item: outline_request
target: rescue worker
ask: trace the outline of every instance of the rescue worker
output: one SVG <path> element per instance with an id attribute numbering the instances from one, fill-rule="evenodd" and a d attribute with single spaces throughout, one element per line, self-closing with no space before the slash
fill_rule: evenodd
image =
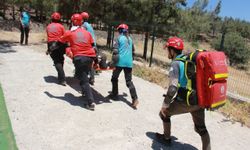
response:
<path id="1" fill-rule="evenodd" d="M 82 12 L 81 14 L 83 18 L 83 24 L 82 26 L 89 32 L 90 32 L 94 41 L 94 47 L 97 52 L 97 48 L 95 34 L 93 28 L 91 25 L 91 24 L 88 23 L 89 15 L 87 12 Z M 94 74 L 95 76 L 95 70 L 92 66 L 90 73 L 89 83 L 92 85 L 94 85 L 95 79 Z"/>
<path id="2" fill-rule="evenodd" d="M 209 150 L 211 149 L 210 144 L 210 137 L 205 124 L 205 111 L 197 105 L 188 106 L 185 100 L 181 99 L 178 95 L 182 94 L 179 89 L 181 87 L 185 88 L 187 84 L 187 80 L 185 76 L 184 69 L 184 62 L 176 60 L 178 58 L 184 57 L 183 53 L 182 55 L 182 51 L 184 48 L 183 40 L 177 37 L 172 37 L 170 38 L 169 38 L 165 46 L 166 49 L 167 47 L 168 54 L 168 58 L 172 60 L 172 61 L 169 72 L 169 86 L 163 102 L 161 110 L 159 115 L 163 122 L 163 124 L 164 134 L 156 133 L 156 138 L 159 142 L 169 146 L 171 145 L 171 119 L 170 121 L 171 116 L 181 114 L 187 113 L 191 113 L 194 124 L 194 128 L 197 133 L 201 136 L 202 144 L 202 149 L 205 150 Z M 181 124 L 184 125 L 185 123 Z"/>
<path id="3" fill-rule="evenodd" d="M 66 42 L 66 41 L 70 43 L 70 48 L 66 48 L 66 54 L 73 59 L 73 61 L 75 68 L 75 73 L 76 77 L 80 80 L 80 85 L 82 90 L 83 96 L 86 96 L 88 103 L 87 101 L 86 107 L 87 109 L 94 110 L 95 106 L 93 101 L 94 101 L 93 95 L 89 83 L 88 76 L 88 72 L 90 71 L 93 61 L 96 57 L 96 53 L 93 47 L 94 45 L 94 41 L 90 33 L 87 31 L 82 27 L 82 16 L 79 14 L 73 14 L 71 18 L 72 23 L 74 27 L 71 31 L 67 31 L 61 38 L 62 40 Z"/>
<path id="4" fill-rule="evenodd" d="M 25 42 L 25 45 L 28 45 L 28 41 L 30 28 L 31 21 L 30 20 L 30 13 L 29 15 L 28 11 L 24 10 L 22 6 L 20 9 L 20 29 L 21 33 L 20 38 L 20 44 L 23 45 L 24 40 Z M 25 40 L 24 39 L 25 37 Z"/>
<path id="5" fill-rule="evenodd" d="M 64 26 L 60 23 L 61 16 L 58 12 L 54 12 L 51 16 L 52 22 L 48 25 L 46 29 L 47 35 L 47 41 L 48 49 L 46 53 L 50 55 L 53 61 L 58 74 L 58 81 L 60 85 L 66 86 L 65 74 L 64 71 L 63 67 L 64 63 L 64 57 L 66 45 L 62 42 L 60 38 L 65 32 Z"/>
<path id="6" fill-rule="evenodd" d="M 83 19 L 83 27 L 89 32 L 90 32 L 94 41 L 94 45 L 96 48 L 96 40 L 94 30 L 91 24 L 90 25 L 88 21 L 89 17 L 89 14 L 86 12 L 82 12 L 81 15 Z"/>
<path id="7" fill-rule="evenodd" d="M 116 41 L 114 48 L 115 49 L 114 52 L 118 53 L 112 56 L 115 57 L 119 56 L 118 57 L 117 63 L 115 63 L 115 70 L 113 70 L 112 79 L 111 77 L 112 87 L 112 91 L 109 96 L 112 99 L 117 99 L 118 97 L 118 79 L 121 72 L 123 69 L 125 76 L 126 84 L 129 89 L 132 100 L 132 107 L 137 110 L 137 106 L 139 102 L 138 99 L 135 87 L 132 81 L 132 77 L 133 59 L 133 53 L 134 49 L 133 46 L 133 42 L 128 32 L 128 26 L 125 24 L 120 24 L 118 27 L 119 36 Z"/>

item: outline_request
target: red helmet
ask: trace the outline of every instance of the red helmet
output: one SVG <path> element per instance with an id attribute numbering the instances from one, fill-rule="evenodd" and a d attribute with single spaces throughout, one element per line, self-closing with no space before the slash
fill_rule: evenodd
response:
<path id="1" fill-rule="evenodd" d="M 89 18 L 89 14 L 86 12 L 82 12 L 81 15 L 83 19 L 88 19 Z"/>
<path id="2" fill-rule="evenodd" d="M 52 19 L 55 20 L 60 20 L 61 18 L 61 17 L 60 13 L 56 12 L 54 12 L 51 16 Z"/>
<path id="3" fill-rule="evenodd" d="M 73 24 L 74 25 L 78 26 L 82 25 L 82 16 L 79 14 L 73 14 L 71 18 L 71 20 Z"/>
<path id="4" fill-rule="evenodd" d="M 168 47 L 172 47 L 178 50 L 183 50 L 184 49 L 184 45 L 183 40 L 177 37 L 173 37 L 169 38 L 165 46 L 165 48 Z"/>
<path id="5" fill-rule="evenodd" d="M 117 30 L 121 29 L 125 29 L 128 30 L 128 25 L 124 24 L 120 24 L 117 28 Z"/>

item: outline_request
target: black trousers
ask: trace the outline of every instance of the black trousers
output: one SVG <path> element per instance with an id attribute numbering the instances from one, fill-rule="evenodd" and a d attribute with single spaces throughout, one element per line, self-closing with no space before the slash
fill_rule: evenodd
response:
<path id="1" fill-rule="evenodd" d="M 25 44 L 27 45 L 28 44 L 29 30 L 30 30 L 29 27 L 23 27 L 21 24 L 20 27 L 21 35 L 20 40 L 20 44 L 23 44 L 24 38 L 25 35 Z"/>
<path id="2" fill-rule="evenodd" d="M 73 58 L 73 62 L 75 67 L 75 73 L 76 77 L 80 80 L 80 85 L 83 92 L 86 96 L 89 104 L 93 103 L 94 99 L 93 96 L 92 91 L 89 84 L 88 74 L 92 66 L 93 60 L 91 57 L 81 56 L 77 56 Z"/>
<path id="3" fill-rule="evenodd" d="M 53 61 L 58 74 L 58 81 L 61 82 L 65 81 L 65 73 L 63 69 L 64 62 L 64 58 L 65 50 L 66 46 L 62 43 L 58 42 L 50 42 L 48 44 L 48 51 L 50 51 L 50 55 Z M 51 45 L 55 44 L 56 43 L 57 46 L 56 49 L 51 50 Z"/>
<path id="4" fill-rule="evenodd" d="M 94 81 L 95 79 L 95 69 L 91 67 L 91 69 L 89 73 L 90 77 L 89 78 L 90 81 Z"/>
<path id="5" fill-rule="evenodd" d="M 112 94 L 117 95 L 118 95 L 118 79 L 121 72 L 123 69 L 124 73 L 126 82 L 126 85 L 129 89 L 132 100 L 136 100 L 138 99 L 135 87 L 132 81 L 132 68 L 122 67 L 117 67 L 116 65 L 116 69 L 113 72 L 111 81 L 112 83 Z"/>

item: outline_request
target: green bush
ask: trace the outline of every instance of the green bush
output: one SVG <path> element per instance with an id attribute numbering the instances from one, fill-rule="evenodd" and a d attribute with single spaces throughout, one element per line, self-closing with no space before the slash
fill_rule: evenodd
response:
<path id="1" fill-rule="evenodd" d="M 231 66 L 238 66 L 247 65 L 250 57 L 249 58 L 250 53 L 249 46 L 248 48 L 246 40 L 237 33 L 229 33 L 225 35 L 224 46 L 223 44 L 223 49 L 220 49 L 221 43 L 221 38 L 218 38 L 213 41 L 212 45 L 215 49 L 219 50 L 224 51 L 227 56 L 228 56 L 230 63 Z"/>

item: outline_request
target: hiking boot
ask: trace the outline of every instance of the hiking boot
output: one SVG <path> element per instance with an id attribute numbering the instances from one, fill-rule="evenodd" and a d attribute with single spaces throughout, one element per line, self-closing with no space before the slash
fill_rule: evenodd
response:
<path id="1" fill-rule="evenodd" d="M 137 107 L 139 103 L 140 102 L 136 99 L 137 100 L 133 100 L 132 103 L 132 107 L 135 109 L 137 109 Z"/>
<path id="2" fill-rule="evenodd" d="M 86 104 L 86 109 L 88 109 L 92 111 L 96 110 L 95 109 L 95 104 L 93 103 L 89 104 Z"/>
<path id="3" fill-rule="evenodd" d="M 172 140 L 171 142 L 171 138 L 167 139 L 165 138 L 164 134 L 156 133 L 155 132 L 155 136 L 157 141 L 158 142 L 166 146 L 171 146 Z"/>

